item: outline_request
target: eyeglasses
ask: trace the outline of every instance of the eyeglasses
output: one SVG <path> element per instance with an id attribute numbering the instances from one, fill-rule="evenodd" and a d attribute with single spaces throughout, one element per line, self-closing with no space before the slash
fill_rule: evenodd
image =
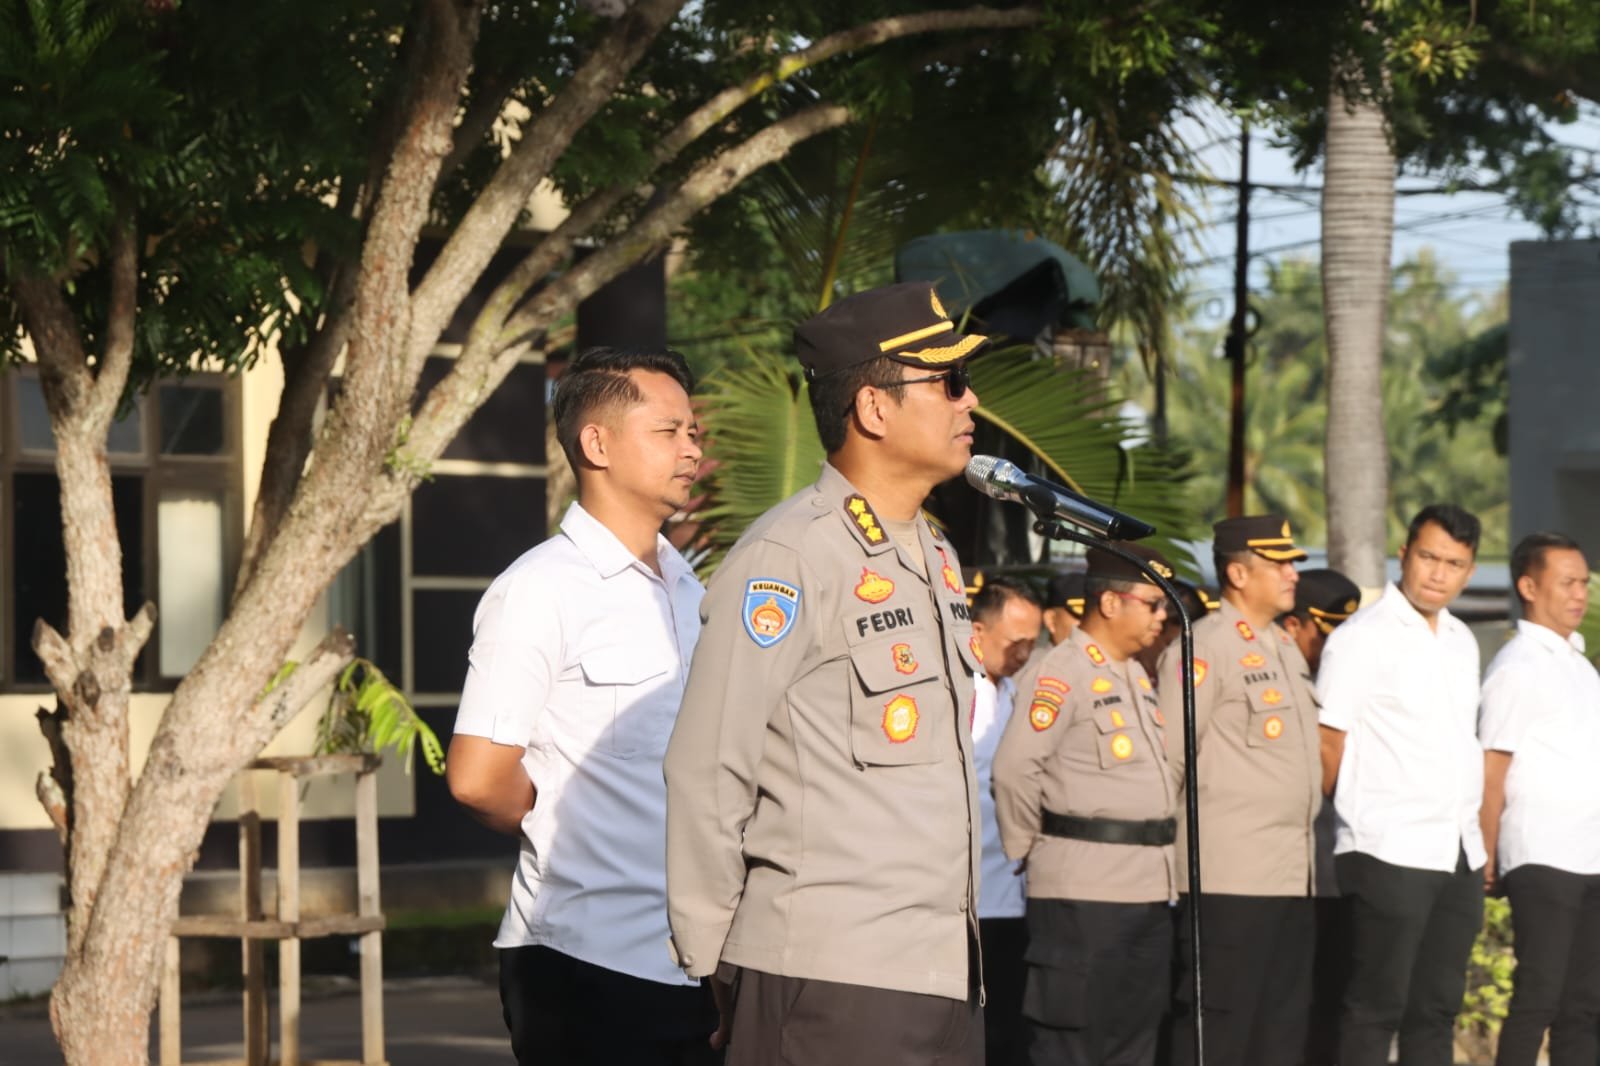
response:
<path id="1" fill-rule="evenodd" d="M 940 381 L 944 382 L 947 397 L 952 401 L 960 400 L 967 392 L 971 384 L 970 373 L 965 363 L 960 363 L 941 373 L 925 377 L 904 379 L 893 384 L 905 385 Z"/>
<path id="2" fill-rule="evenodd" d="M 1167 598 L 1163 596 L 1153 599 L 1146 598 L 1135 594 L 1113 589 L 1117 597 L 1142 604 L 1153 613 L 1167 610 Z"/>

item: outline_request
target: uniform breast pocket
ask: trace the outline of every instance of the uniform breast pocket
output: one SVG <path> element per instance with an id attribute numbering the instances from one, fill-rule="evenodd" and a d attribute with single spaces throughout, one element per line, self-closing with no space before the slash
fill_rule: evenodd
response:
<path id="1" fill-rule="evenodd" d="M 579 661 L 584 683 L 576 720 L 561 722 L 567 732 L 596 752 L 623 757 L 663 752 L 675 718 L 676 696 L 665 691 L 672 682 L 667 665 L 618 647 L 586 655 Z"/>
<path id="2" fill-rule="evenodd" d="M 852 757 L 858 766 L 901 766 L 936 763 L 946 757 L 953 741 L 950 697 L 940 673 L 932 665 L 942 653 L 937 643 L 918 630 L 858 644 L 850 649 L 851 677 L 850 740 Z"/>
<path id="3" fill-rule="evenodd" d="M 1101 767 L 1108 770 L 1143 762 L 1150 756 L 1144 749 L 1146 742 L 1134 729 L 1135 724 L 1131 719 L 1134 712 L 1131 708 L 1111 707 L 1094 711 L 1092 717 L 1095 725 L 1097 749 Z"/>
<path id="4" fill-rule="evenodd" d="M 1281 686 L 1269 684 L 1247 689 L 1247 702 L 1248 706 L 1246 743 L 1250 748 L 1272 748 L 1284 743 L 1293 715 L 1293 708 Z"/>

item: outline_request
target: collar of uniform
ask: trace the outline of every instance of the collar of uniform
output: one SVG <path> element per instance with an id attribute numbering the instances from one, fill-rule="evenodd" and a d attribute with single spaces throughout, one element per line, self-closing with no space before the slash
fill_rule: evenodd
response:
<path id="1" fill-rule="evenodd" d="M 1516 624 L 1518 634 L 1526 637 L 1533 642 L 1552 651 L 1574 651 L 1586 657 L 1586 643 L 1582 634 L 1575 631 L 1567 638 L 1563 638 L 1553 630 L 1545 626 L 1520 618 Z"/>
<path id="2" fill-rule="evenodd" d="M 569 506 L 560 523 L 560 530 L 579 550 L 602 577 L 608 578 L 636 566 L 648 572 L 648 567 L 624 546 L 612 531 L 575 502 Z M 659 533 L 657 539 L 658 556 L 664 581 L 670 585 L 682 576 L 688 565 Z"/>
<path id="3" fill-rule="evenodd" d="M 895 540 L 881 524 L 876 525 L 882 535 L 876 543 L 868 537 L 848 507 L 852 497 L 865 502 L 865 497 L 835 468 L 825 461 L 815 487 L 821 499 L 822 505 L 834 508 L 842 521 L 867 554 L 875 555 L 892 550 L 897 550 Z M 878 516 L 867 505 L 875 523 Z"/>

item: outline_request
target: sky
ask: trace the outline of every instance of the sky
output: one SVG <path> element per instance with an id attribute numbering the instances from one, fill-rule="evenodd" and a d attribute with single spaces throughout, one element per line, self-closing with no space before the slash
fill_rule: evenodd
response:
<path id="1" fill-rule="evenodd" d="M 1509 277 L 1509 246 L 1512 241 L 1541 239 L 1539 230 L 1515 214 L 1503 197 L 1496 193 L 1462 192 L 1453 194 L 1402 195 L 1397 198 L 1393 261 L 1397 264 L 1429 247 L 1446 270 L 1455 275 L 1457 292 L 1490 295 L 1505 285 Z M 1253 253 L 1259 249 L 1263 259 L 1318 256 L 1320 167 L 1297 174 L 1290 153 L 1269 143 L 1270 131 L 1259 131 L 1252 139 L 1249 180 L 1285 189 L 1254 189 L 1251 196 L 1252 289 L 1265 285 L 1265 268 Z M 1201 208 L 1202 224 L 1191 260 L 1195 267 L 1190 286 L 1198 299 L 1201 322 L 1209 325 L 1227 319 L 1232 312 L 1236 195 L 1231 190 L 1212 188 Z M 1182 132 L 1209 172 L 1217 179 L 1236 183 L 1239 171 L 1238 121 L 1226 113 L 1215 109 L 1187 125 Z M 1574 123 L 1547 127 L 1553 137 L 1576 150 L 1593 171 L 1600 171 L 1600 108 L 1590 107 Z M 1436 188 L 1441 182 L 1435 175 L 1402 176 L 1397 190 Z M 1600 226 L 1600 199 L 1590 196 L 1587 219 Z"/>

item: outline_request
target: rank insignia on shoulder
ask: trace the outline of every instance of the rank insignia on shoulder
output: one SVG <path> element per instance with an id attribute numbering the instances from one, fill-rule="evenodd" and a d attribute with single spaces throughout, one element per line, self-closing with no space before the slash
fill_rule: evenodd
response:
<path id="1" fill-rule="evenodd" d="M 1091 684 L 1091 691 L 1097 694 L 1102 694 L 1110 692 L 1114 688 L 1114 684 L 1110 679 L 1103 677 L 1097 677 Z"/>
<path id="2" fill-rule="evenodd" d="M 1263 692 L 1261 697 L 1263 702 L 1269 705 L 1275 705 L 1283 701 L 1284 697 L 1280 691 L 1274 688 L 1268 688 Z"/>
<path id="3" fill-rule="evenodd" d="M 875 604 L 882 603 L 893 594 L 895 586 L 892 580 L 883 577 L 868 568 L 862 567 L 861 578 L 853 590 L 856 597 L 868 603 Z"/>
<path id="4" fill-rule="evenodd" d="M 914 737 L 919 723 L 919 714 L 915 699 L 905 694 L 898 694 L 886 704 L 881 727 L 891 743 L 904 743 Z"/>
<path id="5" fill-rule="evenodd" d="M 981 645 L 976 635 L 969 637 L 968 648 L 972 655 L 981 666 L 983 662 L 984 657 Z"/>
<path id="6" fill-rule="evenodd" d="M 895 643 L 891 649 L 894 665 L 897 672 L 910 675 L 916 671 L 918 664 L 911 647 L 908 643 Z"/>
<path id="7" fill-rule="evenodd" d="M 1275 740 L 1280 738 L 1284 728 L 1282 719 L 1276 715 L 1268 717 L 1263 726 L 1263 733 L 1266 738 L 1270 740 Z"/>
<path id="8" fill-rule="evenodd" d="M 1029 716 L 1029 723 L 1036 732 L 1043 732 L 1054 724 L 1059 714 L 1059 707 L 1045 700 L 1036 699 L 1030 707 Z"/>
<path id="9" fill-rule="evenodd" d="M 1106 656 L 1097 644 L 1091 643 L 1086 646 L 1085 650 L 1089 659 L 1097 665 L 1104 665 L 1106 662 Z"/>
<path id="10" fill-rule="evenodd" d="M 1241 620 L 1236 623 L 1236 629 L 1242 638 L 1248 641 L 1253 641 L 1256 639 L 1252 627 L 1245 621 Z"/>
<path id="11" fill-rule="evenodd" d="M 883 542 L 886 535 L 879 522 L 875 513 L 864 497 L 858 494 L 852 494 L 846 498 L 845 506 L 854 523 L 869 543 L 875 545 Z"/>
<path id="12" fill-rule="evenodd" d="M 937 549 L 941 563 L 941 576 L 946 587 L 949 591 L 962 594 L 965 590 L 959 575 L 951 565 L 943 548 Z"/>
<path id="13" fill-rule="evenodd" d="M 1266 661 L 1264 657 L 1258 653 L 1250 653 L 1240 659 L 1240 664 L 1247 668 L 1256 668 L 1263 667 Z"/>
<path id="14" fill-rule="evenodd" d="M 1110 741 L 1110 752 L 1119 761 L 1125 761 L 1133 756 L 1134 746 L 1131 740 L 1126 734 L 1118 733 L 1113 736 Z"/>
<path id="15" fill-rule="evenodd" d="M 766 578 L 752 578 L 747 583 L 742 612 L 744 628 L 753 641 L 763 649 L 771 647 L 783 639 L 791 631 L 798 616 L 798 607 L 801 591 L 798 587 L 779 580 Z"/>

